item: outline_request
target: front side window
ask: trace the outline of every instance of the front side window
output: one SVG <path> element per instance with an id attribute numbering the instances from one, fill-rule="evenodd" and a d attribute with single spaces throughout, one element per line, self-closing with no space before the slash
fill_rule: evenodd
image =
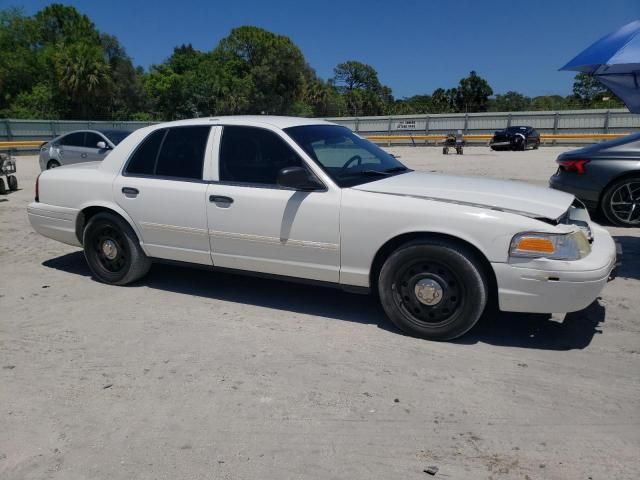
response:
<path id="1" fill-rule="evenodd" d="M 60 144 L 64 146 L 69 146 L 84 147 L 84 140 L 85 132 L 75 132 L 65 136 L 60 139 Z"/>
<path id="2" fill-rule="evenodd" d="M 125 175 L 137 175 L 167 177 L 202 180 L 205 150 L 210 130 L 210 126 L 194 126 L 192 127 L 179 127 L 156 130 L 144 139 L 131 157 L 125 169 Z"/>
<path id="3" fill-rule="evenodd" d="M 360 184 L 409 171 L 404 165 L 383 150 L 367 140 L 357 135 L 347 128 L 336 125 L 312 125 L 286 128 L 285 132 L 315 161 L 326 171 L 339 186 L 346 187 Z"/>
<path id="4" fill-rule="evenodd" d="M 223 130 L 219 159 L 220 168 L 219 175 L 221 181 L 269 185 L 276 185 L 278 174 L 284 167 L 304 166 L 303 161 L 281 137 L 271 131 L 255 127 L 225 126 Z"/>
<path id="5" fill-rule="evenodd" d="M 97 143 L 103 141 L 105 141 L 104 138 L 99 135 L 95 133 L 89 132 L 87 132 L 85 136 L 85 140 L 84 145 L 85 147 L 90 148 L 97 149 Z"/>

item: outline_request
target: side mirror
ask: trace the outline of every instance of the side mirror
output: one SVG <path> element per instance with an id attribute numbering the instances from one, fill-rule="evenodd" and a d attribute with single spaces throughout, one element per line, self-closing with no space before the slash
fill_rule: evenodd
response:
<path id="1" fill-rule="evenodd" d="M 100 149 L 107 149 L 108 147 L 106 143 L 107 142 L 102 141 L 98 141 L 100 142 L 97 142 L 97 148 Z"/>
<path id="2" fill-rule="evenodd" d="M 319 190 L 325 187 L 303 167 L 285 167 L 278 172 L 277 183 L 279 186 L 296 189 L 296 190 L 309 191 Z"/>

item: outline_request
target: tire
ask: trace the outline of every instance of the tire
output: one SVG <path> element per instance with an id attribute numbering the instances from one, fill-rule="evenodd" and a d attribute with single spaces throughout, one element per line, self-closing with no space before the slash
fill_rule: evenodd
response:
<path id="1" fill-rule="evenodd" d="M 526 141 L 522 136 L 518 135 L 516 135 L 511 142 L 511 149 L 514 151 L 522 151 L 526 150 Z"/>
<path id="2" fill-rule="evenodd" d="M 443 147 L 442 153 L 445 155 L 449 154 L 448 153 L 448 149 L 447 147 Z"/>
<path id="3" fill-rule="evenodd" d="M 47 164 L 47 170 L 49 169 L 56 168 L 61 166 L 59 162 L 56 160 L 50 160 Z"/>
<path id="4" fill-rule="evenodd" d="M 8 185 L 10 191 L 16 191 L 18 188 L 18 182 L 16 176 L 12 175 L 11 175 L 7 177 L 7 181 Z"/>
<path id="5" fill-rule="evenodd" d="M 3 195 L 8 193 L 7 189 L 5 186 L 4 180 L 1 177 L 0 179 L 0 195 Z"/>
<path id="6" fill-rule="evenodd" d="M 151 266 L 151 260 L 145 255 L 140 246 L 136 235 L 127 222 L 115 215 L 108 213 L 100 213 L 90 218 L 83 232 L 83 241 L 85 256 L 90 269 L 96 279 L 104 283 L 115 285 L 124 285 L 134 282 L 147 274 Z"/>
<path id="7" fill-rule="evenodd" d="M 378 293 L 385 312 L 391 321 L 400 329 L 410 335 L 426 339 L 442 341 L 451 340 L 463 335 L 473 327 L 481 316 L 488 301 L 488 285 L 480 262 L 475 253 L 465 246 L 442 240 L 422 240 L 405 244 L 392 253 L 383 264 L 378 281 Z"/>
<path id="8" fill-rule="evenodd" d="M 640 226 L 640 176 L 634 176 L 621 179 L 615 182 L 607 188 L 602 198 L 600 208 L 605 217 L 612 223 L 618 226 L 629 227 L 636 227 Z"/>

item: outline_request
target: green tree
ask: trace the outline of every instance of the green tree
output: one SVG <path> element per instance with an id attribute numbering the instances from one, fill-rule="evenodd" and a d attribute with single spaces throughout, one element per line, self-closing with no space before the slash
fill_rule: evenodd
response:
<path id="1" fill-rule="evenodd" d="M 31 91 L 42 71 L 42 61 L 32 47 L 35 42 L 36 34 L 33 22 L 30 18 L 24 16 L 20 10 L 15 9 L 0 10 L 0 111 L 6 109 L 16 98 L 20 93 Z"/>
<path id="2" fill-rule="evenodd" d="M 127 120 L 135 113 L 146 108 L 145 96 L 141 80 L 141 71 L 137 70 L 116 37 L 106 34 L 100 34 L 100 43 L 105 55 L 110 70 L 108 109 L 110 118 Z"/>
<path id="3" fill-rule="evenodd" d="M 488 111 L 501 112 L 524 111 L 529 109 L 531 105 L 531 98 L 528 97 L 520 93 L 513 91 L 509 91 L 504 94 L 499 94 L 495 96 L 495 99 L 490 99 L 488 105 Z"/>
<path id="4" fill-rule="evenodd" d="M 483 112 L 487 110 L 489 96 L 493 95 L 493 91 L 487 81 L 478 75 L 475 71 L 471 71 L 469 76 L 460 80 L 455 96 L 455 105 L 458 112 Z"/>
<path id="5" fill-rule="evenodd" d="M 455 112 L 455 103 L 456 99 L 457 89 L 446 89 L 438 88 L 432 93 L 431 98 L 431 113 L 448 113 Z"/>
<path id="6" fill-rule="evenodd" d="M 56 71 L 59 81 L 60 90 L 67 95 L 73 114 L 78 114 L 83 118 L 90 118 L 103 111 L 105 106 L 101 102 L 105 98 L 102 88 L 109 83 L 109 65 L 105 60 L 103 53 L 99 46 L 82 43 L 73 43 L 62 48 L 58 54 L 55 63 Z"/>
<path id="7" fill-rule="evenodd" d="M 388 111 L 393 103 L 393 98 L 390 88 L 382 85 L 374 68 L 361 62 L 352 60 L 338 64 L 334 69 L 334 76 L 329 82 L 343 95 L 348 115 L 379 115 Z"/>
<path id="8" fill-rule="evenodd" d="M 550 111 L 561 110 L 567 108 L 567 103 L 564 97 L 557 95 L 551 95 L 547 96 L 538 96 L 531 99 L 530 107 L 529 108 L 536 111 Z"/>
<path id="9" fill-rule="evenodd" d="M 577 100 L 588 106 L 599 97 L 605 96 L 609 93 L 607 88 L 592 76 L 586 73 L 581 72 L 575 76 L 572 90 L 575 98 Z"/>
<path id="10" fill-rule="evenodd" d="M 258 113 L 281 114 L 288 112 L 301 93 L 304 77 L 308 68 L 301 51 L 288 37 L 276 34 L 260 28 L 251 26 L 243 26 L 232 30 L 229 36 L 223 39 L 211 54 L 215 63 L 220 69 L 218 77 L 217 88 L 220 93 L 227 92 L 236 98 L 232 105 L 225 101 L 219 104 L 226 109 L 231 108 L 238 113 Z"/>

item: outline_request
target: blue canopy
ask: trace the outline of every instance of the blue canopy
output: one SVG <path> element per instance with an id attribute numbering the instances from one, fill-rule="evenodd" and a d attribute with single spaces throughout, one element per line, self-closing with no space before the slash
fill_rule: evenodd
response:
<path id="1" fill-rule="evenodd" d="M 559 70 L 569 70 L 582 72 L 590 74 L 606 86 L 626 104 L 631 112 L 640 113 L 640 19 L 624 26 L 599 40 L 583 51 Z"/>

